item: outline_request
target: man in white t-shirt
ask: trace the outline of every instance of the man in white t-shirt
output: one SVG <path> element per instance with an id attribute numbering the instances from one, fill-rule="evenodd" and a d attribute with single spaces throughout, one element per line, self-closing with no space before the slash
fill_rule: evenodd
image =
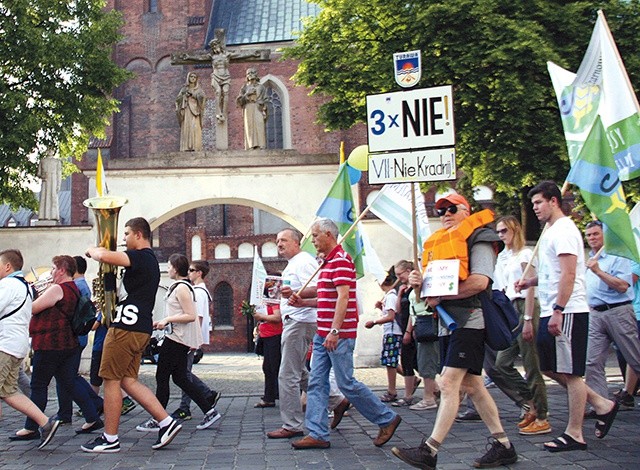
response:
<path id="1" fill-rule="evenodd" d="M 60 422 L 55 415 L 49 418 L 27 397 L 18 391 L 18 375 L 23 360 L 29 351 L 29 324 L 32 314 L 32 303 L 33 297 L 31 287 L 26 283 L 22 272 L 23 258 L 19 250 L 10 249 L 0 252 L 0 399 L 13 408 L 30 418 L 38 424 L 40 431 L 24 435 L 17 435 L 10 440 L 30 440 L 40 438 L 39 449 L 43 448 L 50 442 L 57 430 Z"/>
<path id="2" fill-rule="evenodd" d="M 584 409 L 587 401 L 592 405 L 597 414 L 596 437 L 602 438 L 607 435 L 618 409 L 618 405 L 592 391 L 584 382 L 589 318 L 584 279 L 585 266 L 584 245 L 581 234 L 571 219 L 565 216 L 562 210 L 562 196 L 556 184 L 551 181 L 543 181 L 528 192 L 534 211 L 539 220 L 547 225 L 539 241 L 539 267 L 537 276 L 516 282 L 516 291 L 537 285 L 541 309 L 537 342 L 541 371 L 567 389 L 569 409 L 569 419 L 564 433 L 553 441 L 543 444 L 548 451 L 557 452 L 587 449 L 582 430 Z"/>
<path id="3" fill-rule="evenodd" d="M 188 277 L 194 287 L 194 291 L 196 300 L 196 310 L 202 331 L 203 344 L 208 345 L 210 341 L 210 331 L 211 325 L 209 311 L 209 305 L 211 298 L 205 283 L 204 279 L 208 274 L 210 270 L 209 263 L 205 260 L 197 260 L 191 262 L 188 271 Z M 188 355 L 187 365 L 189 370 L 189 376 L 192 382 L 196 385 L 215 407 L 221 396 L 220 392 L 211 389 L 191 371 L 194 361 L 194 357 L 196 350 L 191 350 Z M 177 419 L 186 420 L 192 419 L 190 410 L 191 400 L 187 394 L 183 392 L 179 408 L 172 413 L 172 416 Z"/>
<path id="4" fill-rule="evenodd" d="M 300 245 L 302 234 L 294 229 L 286 229 L 278 233 L 276 242 L 279 255 L 287 259 L 288 263 L 282 274 L 283 284 L 281 291 L 282 296 L 280 306 L 283 328 L 281 339 L 281 362 L 278 379 L 279 385 L 279 403 L 280 413 L 283 424 L 281 428 L 267 433 L 267 437 L 273 439 L 284 439 L 303 435 L 304 415 L 300 398 L 300 390 L 307 390 L 308 374 L 305 364 L 305 359 L 316 330 L 317 313 L 314 307 L 296 307 L 289 305 L 288 298 L 302 287 L 315 273 L 318 267 L 316 259 L 308 253 L 301 250 Z M 313 279 L 302 293 L 302 297 L 316 297 L 316 283 Z"/>

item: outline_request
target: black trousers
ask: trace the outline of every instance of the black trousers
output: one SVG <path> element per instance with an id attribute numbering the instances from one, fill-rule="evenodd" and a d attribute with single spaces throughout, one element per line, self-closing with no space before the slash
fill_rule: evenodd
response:
<path id="1" fill-rule="evenodd" d="M 262 369 L 265 376 L 264 399 L 265 402 L 275 402 L 276 398 L 278 398 L 278 377 L 281 360 L 281 335 L 277 335 L 265 338 L 262 338 L 264 349 L 263 351 L 264 357 Z"/>
<path id="2" fill-rule="evenodd" d="M 159 355 L 156 373 L 156 396 L 163 407 L 166 408 L 170 397 L 170 388 L 169 379 L 172 378 L 174 383 L 190 397 L 204 413 L 210 410 L 212 405 L 199 388 L 193 384 L 188 375 L 187 360 L 188 353 L 190 348 L 165 337 L 159 351 Z"/>

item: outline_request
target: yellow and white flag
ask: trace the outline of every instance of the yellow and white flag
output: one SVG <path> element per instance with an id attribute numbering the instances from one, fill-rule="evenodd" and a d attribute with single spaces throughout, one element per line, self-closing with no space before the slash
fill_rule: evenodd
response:
<path id="1" fill-rule="evenodd" d="M 100 148 L 98 148 L 97 164 L 96 171 L 96 190 L 97 196 L 101 197 L 105 196 L 108 192 L 106 185 L 104 170 Z"/>

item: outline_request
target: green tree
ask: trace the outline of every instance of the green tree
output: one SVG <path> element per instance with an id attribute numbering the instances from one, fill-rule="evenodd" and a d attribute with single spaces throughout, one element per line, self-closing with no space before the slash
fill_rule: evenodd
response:
<path id="1" fill-rule="evenodd" d="M 112 90 L 129 77 L 129 73 L 118 67 L 111 59 L 113 46 L 119 38 L 118 31 L 122 21 L 119 12 L 104 10 L 106 0 L 8 0 L 0 2 L 0 144 L 0 201 L 16 206 L 35 208 L 37 204 L 33 193 L 24 185 L 37 174 L 38 161 L 47 149 L 59 150 L 61 158 L 79 157 L 86 151 L 90 135 L 102 136 L 110 115 L 117 110 L 118 102 L 109 96 Z"/>
<path id="2" fill-rule="evenodd" d="M 568 158 L 555 96 L 545 63 L 550 60 L 570 70 L 577 70 L 588 44 L 598 8 L 603 8 L 625 59 L 632 79 L 640 73 L 640 59 L 635 56 L 640 47 L 640 10 L 638 0 L 613 0 L 596 2 L 543 0 L 419 0 L 316 0 L 323 10 L 317 17 L 306 21 L 296 44 L 284 53 L 285 57 L 301 60 L 295 79 L 298 83 L 313 87 L 313 91 L 330 97 L 320 108 L 318 119 L 329 129 L 343 129 L 366 120 L 365 97 L 370 94 L 400 90 L 393 78 L 392 53 L 417 49 L 422 50 L 422 78 L 419 87 L 453 84 L 458 163 L 462 176 L 459 186 L 469 192 L 472 185 L 485 184 L 496 188 L 495 196 L 501 210 L 518 210 L 523 200 L 523 190 L 546 177 L 563 182 L 569 169 Z"/>

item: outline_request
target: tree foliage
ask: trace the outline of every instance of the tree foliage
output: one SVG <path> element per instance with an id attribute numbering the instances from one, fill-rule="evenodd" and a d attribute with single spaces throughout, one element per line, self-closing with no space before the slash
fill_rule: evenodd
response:
<path id="1" fill-rule="evenodd" d="M 105 0 L 0 0 L 0 153 L 0 200 L 15 206 L 21 205 L 33 208 L 37 205 L 33 193 L 24 185 L 37 175 L 38 160 L 48 149 L 59 152 L 61 158 L 79 157 L 86 151 L 90 135 L 102 136 L 110 115 L 117 110 L 117 101 L 110 97 L 112 90 L 130 76 L 127 71 L 118 67 L 111 59 L 113 46 L 119 38 L 118 31 L 122 21 L 118 12 L 104 10 Z"/>
<path id="2" fill-rule="evenodd" d="M 519 207 L 524 189 L 547 177 L 563 182 L 569 169 L 568 159 L 555 96 L 545 62 L 551 61 L 576 72 L 587 47 L 599 7 L 604 10 L 633 82 L 639 84 L 640 60 L 636 53 L 640 48 L 640 10 L 638 0 L 579 1 L 535 0 L 419 0 L 316 0 L 323 10 L 318 16 L 306 22 L 296 44 L 285 52 L 285 57 L 301 60 L 295 79 L 298 83 L 313 87 L 313 93 L 327 94 L 330 98 L 320 109 L 318 119 L 329 129 L 345 129 L 358 122 L 366 122 L 365 97 L 370 94 L 399 90 L 393 77 L 392 53 L 417 49 L 422 50 L 422 77 L 419 87 L 453 84 L 458 163 L 463 175 L 459 184 L 463 189 L 484 183 L 496 189 L 495 198 L 503 211 Z"/>

